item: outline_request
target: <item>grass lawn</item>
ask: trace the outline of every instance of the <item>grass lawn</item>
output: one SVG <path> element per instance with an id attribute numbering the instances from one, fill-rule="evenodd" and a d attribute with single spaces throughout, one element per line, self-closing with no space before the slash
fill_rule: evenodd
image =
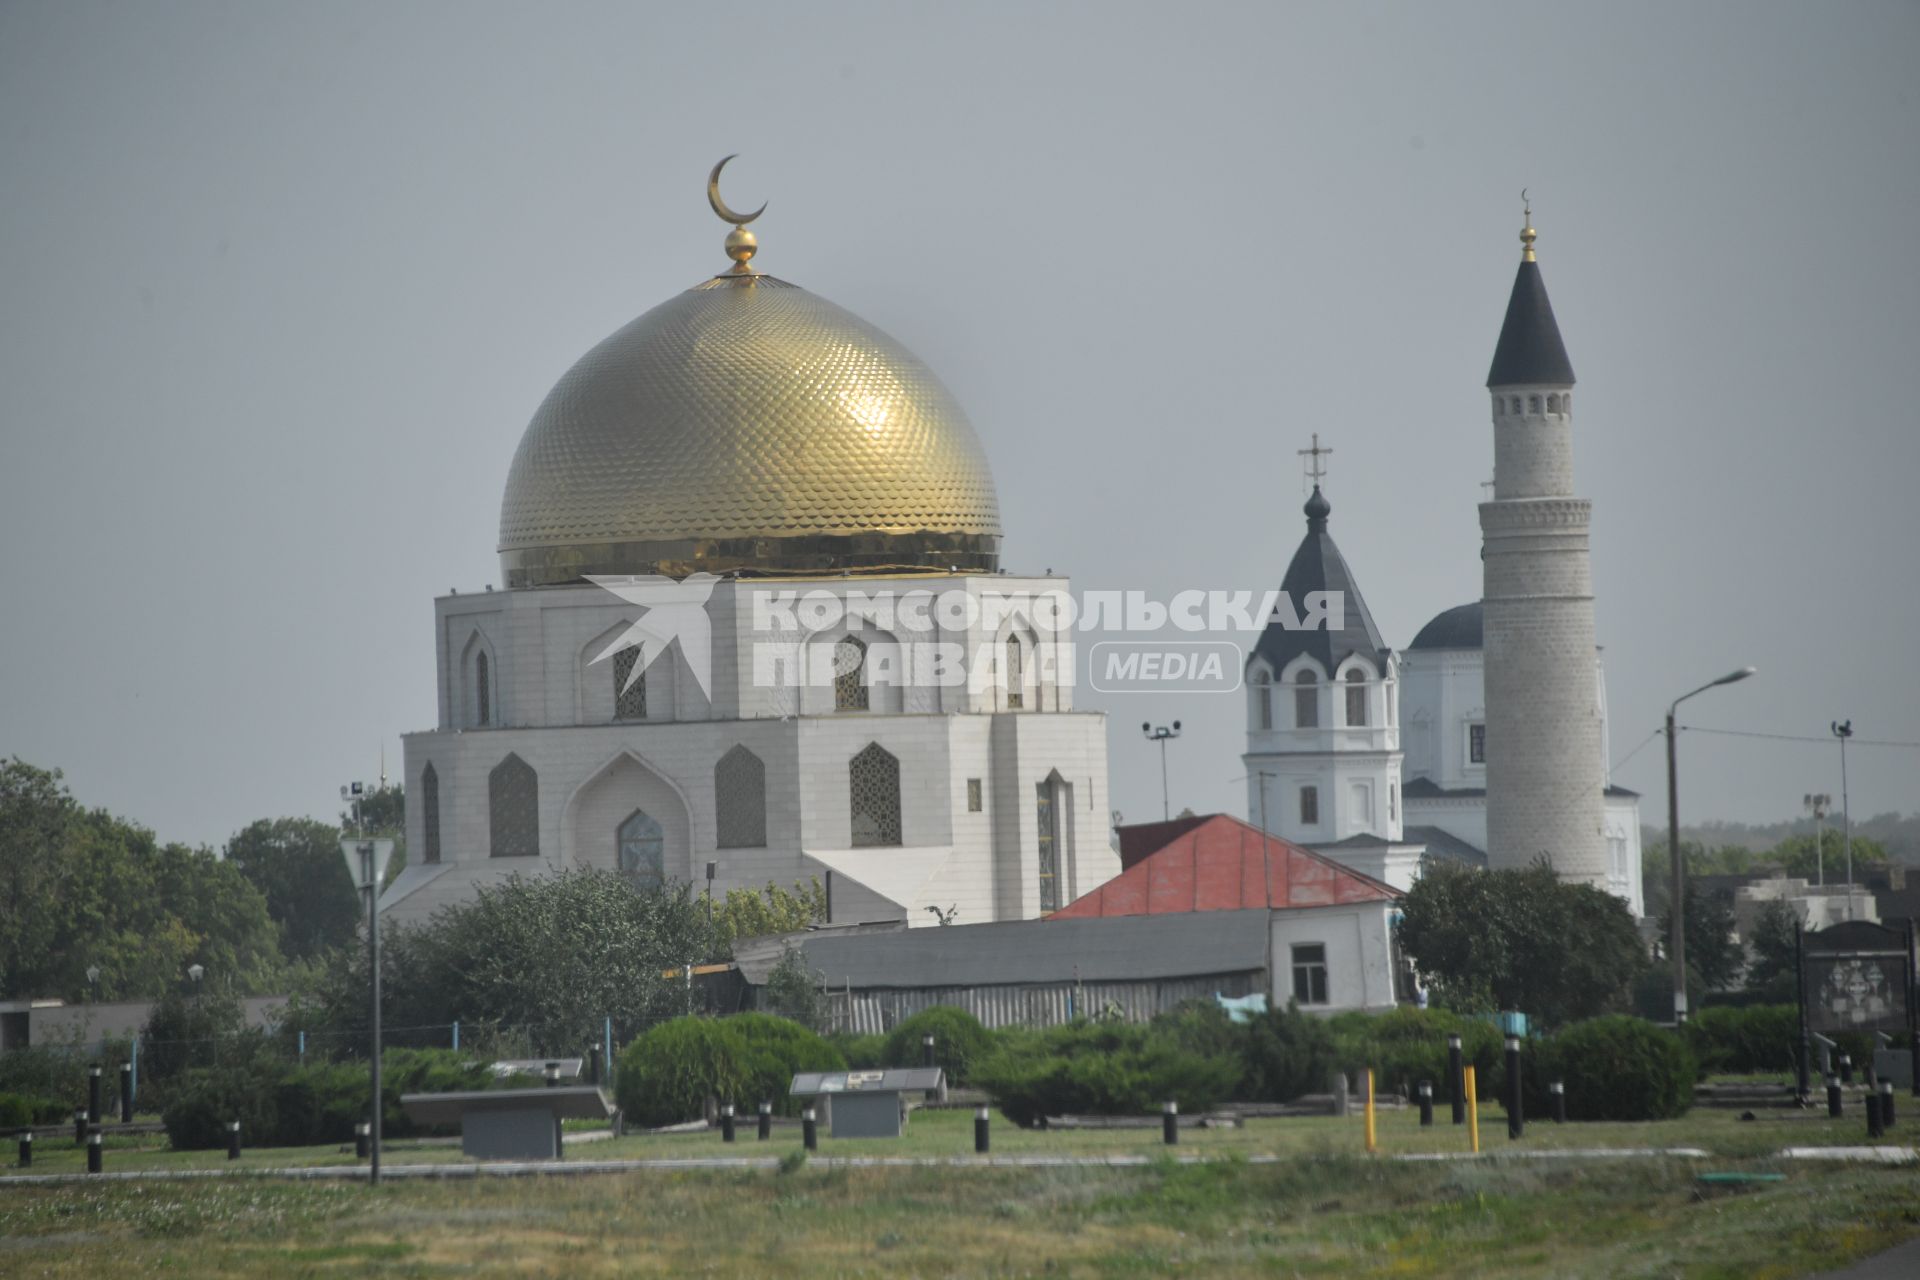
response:
<path id="1" fill-rule="evenodd" d="M 0 1275 L 601 1275 L 906 1276 L 925 1275 L 1794 1276 L 1835 1266 L 1920 1233 L 1920 1177 L 1908 1168 L 1789 1164 L 1770 1158 L 1782 1146 L 1861 1141 L 1859 1115 L 1738 1122 L 1733 1112 L 1698 1110 L 1682 1120 L 1640 1125 L 1531 1123 L 1521 1144 L 1509 1143 L 1500 1112 L 1483 1111 L 1483 1147 L 1495 1157 L 1474 1163 L 1407 1163 L 1365 1157 L 1359 1118 L 1255 1121 L 1242 1130 L 1182 1131 L 1181 1152 L 1223 1157 L 1204 1166 L 1041 1168 L 950 1167 L 649 1172 L 576 1178 L 319 1185 L 249 1180 L 0 1187 Z M 748 1122 L 731 1150 L 714 1134 L 639 1136 L 569 1148 L 575 1158 L 788 1154 L 799 1147 L 798 1129 L 780 1128 L 761 1145 Z M 969 1111 L 918 1112 L 902 1142 L 821 1140 L 822 1154 L 967 1155 L 972 1151 Z M 1157 1131 L 1023 1132 L 996 1117 L 994 1153 L 1163 1153 Z M 1539 1161 L 1498 1159 L 1509 1150 L 1605 1146 L 1704 1147 L 1712 1160 Z M 1461 1150 L 1466 1140 L 1441 1111 L 1436 1128 L 1422 1132 L 1412 1111 L 1381 1114 L 1381 1151 Z M 108 1169 L 226 1166 L 224 1152 L 172 1153 L 120 1143 L 106 1153 Z M 1787 1181 L 1739 1190 L 1703 1190 L 1694 1178 L 1706 1170 L 1784 1171 Z M 335 1148 L 248 1152 L 246 1166 L 353 1162 Z M 43 1140 L 34 1171 L 83 1168 L 79 1149 Z M 390 1164 L 458 1160 L 458 1148 L 394 1146 Z M 1289 1156 L 1279 1164 L 1251 1166 L 1233 1155 Z"/>

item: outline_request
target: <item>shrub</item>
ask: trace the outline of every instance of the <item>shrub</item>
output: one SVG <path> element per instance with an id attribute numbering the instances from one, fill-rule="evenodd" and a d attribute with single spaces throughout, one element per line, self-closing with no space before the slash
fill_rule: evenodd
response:
<path id="1" fill-rule="evenodd" d="M 70 1118 L 73 1109 L 60 1099 L 19 1093 L 0 1093 L 0 1130 L 24 1128 L 36 1125 L 60 1123 Z"/>
<path id="2" fill-rule="evenodd" d="M 1523 1054 L 1523 1103 L 1530 1114 L 1545 1115 L 1549 1106 L 1546 1085 L 1555 1079 L 1565 1083 L 1568 1116 L 1575 1120 L 1644 1121 L 1674 1118 L 1685 1114 L 1692 1104 L 1697 1064 L 1684 1036 L 1632 1016 L 1614 1015 L 1577 1023 L 1550 1037 L 1530 1043 Z M 1504 1081 L 1496 1091 L 1505 1099 Z"/>
<path id="3" fill-rule="evenodd" d="M 60 1101 L 66 1111 L 83 1102 L 87 1095 L 87 1068 L 91 1058 L 65 1045 L 34 1045 L 0 1053 L 0 1092 Z M 118 1072 L 116 1062 L 109 1066 L 109 1071 Z"/>
<path id="4" fill-rule="evenodd" d="M 666 1021 L 638 1037 L 619 1056 L 616 1099 L 630 1121 L 651 1128 L 702 1116 L 707 1101 L 740 1096 L 746 1085 L 745 1064 L 749 1054 L 742 1036 L 724 1021 L 690 1015 Z"/>
<path id="5" fill-rule="evenodd" d="M 744 1084 L 739 1095 L 724 1099 L 734 1101 L 750 1114 L 762 1100 L 772 1101 L 779 1114 L 797 1114 L 803 1104 L 787 1094 L 793 1075 L 806 1071 L 846 1071 L 848 1062 L 833 1045 L 796 1021 L 768 1014 L 748 1012 L 726 1018 L 726 1025 L 739 1034 L 746 1050 L 741 1064 Z"/>
<path id="6" fill-rule="evenodd" d="M 861 1034 L 841 1032 L 826 1038 L 839 1051 L 851 1069 L 873 1069 L 885 1066 L 887 1037 L 883 1034 Z"/>
<path id="7" fill-rule="evenodd" d="M 935 1061 L 945 1072 L 949 1084 L 964 1084 L 970 1082 L 975 1065 L 992 1051 L 995 1037 L 976 1018 L 962 1009 L 952 1006 L 934 1006 L 908 1017 L 894 1027 L 886 1040 L 884 1066 L 915 1067 L 923 1063 L 923 1036 L 931 1032 L 935 1037 Z"/>
<path id="8" fill-rule="evenodd" d="M 1746 1007 L 1711 1006 L 1698 1010 L 1686 1025 L 1686 1037 L 1702 1073 L 1762 1073 L 1794 1070 L 1800 1033 L 1799 1012 L 1795 1005 L 1761 1005 Z"/>
<path id="9" fill-rule="evenodd" d="M 1288 1101 L 1326 1088 L 1338 1058 L 1335 1035 L 1325 1019 L 1299 1010 L 1290 1000 L 1288 1007 L 1257 1016 L 1248 1023 L 1244 1074 L 1239 1098 L 1250 1101 Z"/>
<path id="10" fill-rule="evenodd" d="M 1463 1062 L 1474 1066 L 1480 1082 L 1490 1082 L 1502 1059 L 1503 1037 L 1495 1024 L 1443 1010 L 1401 1006 L 1384 1013 L 1348 1012 L 1329 1019 L 1339 1068 L 1357 1074 L 1366 1068 L 1373 1068 L 1378 1089 L 1410 1095 L 1421 1080 L 1432 1081 L 1436 1099 L 1448 1099 L 1448 1035 L 1461 1035 Z"/>
<path id="11" fill-rule="evenodd" d="M 1060 1028 L 1004 1036 L 998 1048 L 976 1067 L 973 1079 L 993 1096 L 1003 1112 L 1018 1124 L 1029 1127 L 1049 1115 L 1071 1114 L 1135 1115 L 1157 1110 L 1163 1101 L 1174 1100 L 1187 1111 L 1206 1111 L 1228 1096 L 1240 1078 L 1241 1064 L 1232 1058 L 1209 1058 L 1181 1047 L 1172 1034 L 1151 1027 L 1125 1023 L 1080 1021 Z"/>
<path id="12" fill-rule="evenodd" d="M 172 1082 L 170 1097 L 162 1117 L 171 1146 L 177 1150 L 212 1149 L 227 1145 L 227 1123 L 238 1118 L 242 1126 L 243 1141 L 256 1142 L 277 1129 L 273 1078 L 252 1064 L 227 1067 L 189 1068 Z"/>

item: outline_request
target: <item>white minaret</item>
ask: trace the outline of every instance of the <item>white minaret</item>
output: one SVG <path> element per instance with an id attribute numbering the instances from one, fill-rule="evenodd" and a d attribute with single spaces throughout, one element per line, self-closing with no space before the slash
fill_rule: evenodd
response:
<path id="1" fill-rule="evenodd" d="M 1487 850 L 1491 868 L 1524 867 L 1544 854 L 1563 879 L 1608 887 L 1609 859 L 1603 820 L 1605 771 L 1589 552 L 1590 502 L 1572 495 L 1571 392 L 1575 380 L 1536 261 L 1530 211 L 1521 235 L 1524 251 L 1489 376 L 1495 440 L 1494 499 L 1479 506 L 1483 535 L 1486 734 Z"/>

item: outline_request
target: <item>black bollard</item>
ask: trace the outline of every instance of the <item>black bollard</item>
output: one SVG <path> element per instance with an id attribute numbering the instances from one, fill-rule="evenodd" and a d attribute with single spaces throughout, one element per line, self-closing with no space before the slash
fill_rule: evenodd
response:
<path id="1" fill-rule="evenodd" d="M 1558 1124 L 1564 1124 L 1567 1120 L 1566 1098 L 1564 1082 L 1556 1081 L 1549 1085 L 1552 1107 L 1552 1117 L 1554 1122 Z"/>
<path id="2" fill-rule="evenodd" d="M 1883 1079 L 1880 1084 L 1880 1110 L 1883 1130 L 1891 1130 L 1895 1123 L 1895 1098 L 1892 1081 Z"/>
<path id="3" fill-rule="evenodd" d="M 770 1140 L 771 1132 L 772 1104 L 769 1100 L 759 1103 L 757 1137 L 760 1142 Z"/>
<path id="4" fill-rule="evenodd" d="M 1163 1104 L 1163 1141 L 1165 1145 L 1178 1145 L 1178 1102 L 1170 1100 Z"/>
<path id="5" fill-rule="evenodd" d="M 1505 1058 L 1507 1085 L 1507 1116 L 1510 1141 L 1523 1138 L 1524 1126 L 1522 1084 L 1520 1072 L 1521 1052 L 1519 1037 L 1510 1036 L 1506 1039 Z"/>
<path id="6" fill-rule="evenodd" d="M 33 1134 L 31 1129 L 21 1130 L 18 1147 L 18 1155 L 19 1167 L 28 1168 L 32 1167 L 33 1141 Z"/>
<path id="7" fill-rule="evenodd" d="M 355 1124 L 355 1153 L 357 1158 L 364 1159 L 368 1158 L 370 1154 L 370 1125 L 367 1121 Z"/>
<path id="8" fill-rule="evenodd" d="M 98 1125 L 101 1119 L 101 1105 L 102 1073 L 100 1064 L 96 1062 L 89 1065 L 88 1072 L 88 1095 L 87 1120 L 90 1125 Z"/>
<path id="9" fill-rule="evenodd" d="M 601 1071 L 600 1048 L 597 1044 L 589 1047 L 587 1054 L 587 1060 L 590 1083 L 597 1086 L 601 1083 Z"/>
<path id="10" fill-rule="evenodd" d="M 131 1124 L 133 1119 L 133 1069 L 131 1063 L 122 1063 L 119 1073 L 119 1098 L 122 1124 Z"/>
<path id="11" fill-rule="evenodd" d="M 84 1108 L 75 1108 L 73 1113 L 75 1145 L 86 1145 L 88 1127 L 87 1114 Z"/>
<path id="12" fill-rule="evenodd" d="M 1433 1123 L 1433 1108 L 1432 1085 L 1430 1081 L 1422 1080 L 1418 1086 L 1418 1095 L 1421 1127 L 1431 1127 Z"/>
<path id="13" fill-rule="evenodd" d="M 1867 1135 L 1869 1139 L 1881 1138 L 1884 1132 L 1878 1095 L 1869 1093 L 1865 1100 Z"/>
<path id="14" fill-rule="evenodd" d="M 814 1107 L 810 1106 L 803 1110 L 802 1116 L 803 1124 L 803 1143 L 805 1150 L 811 1152 L 817 1150 L 817 1134 L 816 1113 Z"/>
<path id="15" fill-rule="evenodd" d="M 1810 1075 L 1812 1048 L 1804 1032 L 1797 1046 L 1796 1059 L 1796 1090 L 1798 1097 L 1804 1099 L 1810 1097 L 1811 1091 Z"/>
<path id="16" fill-rule="evenodd" d="M 549 1061 L 544 1064 L 544 1076 L 546 1088 L 557 1088 L 560 1084 L 560 1065 L 556 1062 Z"/>
<path id="17" fill-rule="evenodd" d="M 735 1107 L 733 1103 L 727 1103 L 721 1107 L 721 1118 L 722 1138 L 724 1143 L 733 1143 L 736 1137 L 735 1128 Z"/>
<path id="18" fill-rule="evenodd" d="M 930 1067 L 936 1066 L 935 1054 L 936 1040 L 934 1034 L 928 1033 L 923 1036 L 922 1044 L 923 1052 L 923 1067 Z"/>
<path id="19" fill-rule="evenodd" d="M 227 1155 L 229 1160 L 238 1160 L 241 1156 L 241 1128 L 240 1121 L 236 1119 L 228 1123 L 227 1128 L 228 1136 Z"/>
<path id="20" fill-rule="evenodd" d="M 89 1173 L 99 1173 L 103 1171 L 103 1135 L 97 1130 L 90 1134 L 87 1149 L 87 1167 Z"/>
<path id="21" fill-rule="evenodd" d="M 1464 1074 L 1461 1037 L 1457 1034 L 1447 1036 L 1448 1052 L 1448 1085 L 1451 1098 L 1452 1122 L 1457 1126 L 1465 1123 L 1466 1109 L 1464 1091 Z"/>
<path id="22" fill-rule="evenodd" d="M 974 1148 L 977 1154 L 986 1154 L 990 1150 L 990 1109 L 986 1106 L 981 1106 L 976 1109 L 974 1127 Z"/>
<path id="23" fill-rule="evenodd" d="M 1842 1090 L 1838 1075 L 1828 1075 L 1826 1088 L 1828 1112 L 1829 1118 L 1836 1119 L 1841 1118 L 1843 1111 Z"/>
<path id="24" fill-rule="evenodd" d="M 1853 1070 L 1850 1054 L 1841 1054 L 1839 1059 L 1840 1077 L 1842 1084 L 1851 1084 L 1853 1077 Z"/>

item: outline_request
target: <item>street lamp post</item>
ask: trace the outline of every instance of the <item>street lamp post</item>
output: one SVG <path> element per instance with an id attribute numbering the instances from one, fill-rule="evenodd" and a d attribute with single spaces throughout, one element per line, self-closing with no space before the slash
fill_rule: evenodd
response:
<path id="1" fill-rule="evenodd" d="M 1830 808 L 1832 796 L 1822 793 L 1810 793 L 1804 796 L 1803 806 L 1812 813 L 1816 826 L 1816 886 L 1824 886 L 1824 820 Z"/>
<path id="2" fill-rule="evenodd" d="M 1181 735 L 1181 722 L 1175 719 L 1170 726 L 1153 727 L 1150 723 L 1142 722 L 1142 731 L 1147 740 L 1160 744 L 1163 782 L 1163 821 L 1170 819 L 1170 805 L 1168 783 L 1166 752 L 1167 742 Z"/>
<path id="3" fill-rule="evenodd" d="M 1846 743 L 1854 735 L 1850 720 L 1832 722 L 1831 731 L 1840 743 L 1840 756 L 1842 780 L 1843 834 L 1845 853 L 1847 893 L 1847 918 L 1850 922 L 1854 917 L 1853 897 L 1854 893 L 1851 854 L 1851 832 L 1846 760 Z"/>
<path id="4" fill-rule="evenodd" d="M 1676 1025 L 1687 1020 L 1688 1005 L 1686 987 L 1684 920 L 1685 875 L 1679 847 L 1678 825 L 1676 720 L 1678 706 L 1688 699 L 1709 689 L 1743 680 L 1755 674 L 1755 668 L 1748 666 L 1727 674 L 1681 696 L 1671 703 L 1666 718 L 1669 807 L 1669 844 L 1671 879 L 1670 924 L 1670 946 L 1673 971 L 1674 1009 Z"/>
<path id="5" fill-rule="evenodd" d="M 366 894 L 370 972 L 370 1075 L 371 1111 L 369 1123 L 370 1184 L 379 1185 L 383 1112 L 382 1087 L 381 982 L 378 918 L 378 897 L 393 847 L 392 839 L 372 839 L 364 837 L 360 803 L 366 788 L 361 782 L 342 788 L 342 797 L 352 802 L 355 834 L 341 838 L 340 847 L 356 889 Z"/>

